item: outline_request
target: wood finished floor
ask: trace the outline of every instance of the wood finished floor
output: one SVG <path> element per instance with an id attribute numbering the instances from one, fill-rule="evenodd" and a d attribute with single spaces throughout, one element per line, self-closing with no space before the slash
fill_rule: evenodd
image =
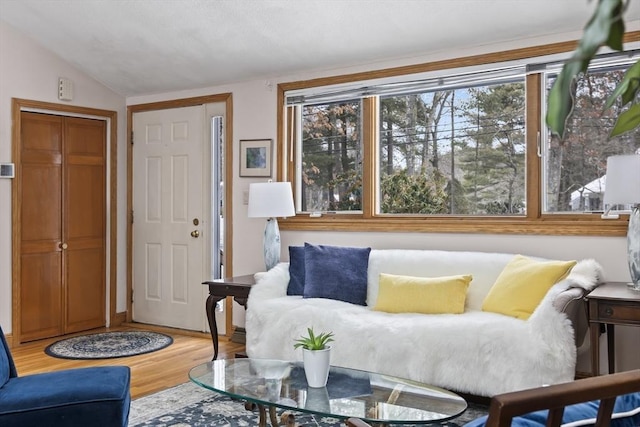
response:
<path id="1" fill-rule="evenodd" d="M 125 365 L 131 367 L 131 394 L 133 399 L 187 382 L 189 370 L 196 365 L 210 361 L 213 354 L 213 349 L 210 335 L 206 334 L 138 324 L 128 324 L 118 327 L 97 329 L 78 334 L 69 335 L 64 337 L 108 331 L 121 331 L 145 329 L 164 333 L 171 336 L 174 340 L 173 344 L 166 348 L 158 351 L 142 355 L 115 359 L 95 360 L 72 360 L 55 358 L 45 354 L 44 349 L 50 344 L 56 341 L 61 337 L 35 341 L 14 346 L 11 351 L 19 376 L 81 367 L 116 365 Z M 244 344 L 233 343 L 224 337 L 220 337 L 219 359 L 234 358 L 235 353 L 244 351 Z"/>

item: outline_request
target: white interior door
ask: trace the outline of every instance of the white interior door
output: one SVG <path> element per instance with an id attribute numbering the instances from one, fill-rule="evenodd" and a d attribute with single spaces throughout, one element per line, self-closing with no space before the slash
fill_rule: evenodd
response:
<path id="1" fill-rule="evenodd" d="M 133 150 L 133 208 L 134 212 L 133 233 L 133 321 L 203 331 L 206 323 L 205 306 L 205 287 L 201 284 L 209 268 L 207 261 L 209 254 L 203 233 L 207 230 L 211 215 L 205 197 L 205 178 L 210 176 L 210 158 L 205 141 L 204 106 L 182 108 L 136 113 L 133 118 L 134 139 Z"/>

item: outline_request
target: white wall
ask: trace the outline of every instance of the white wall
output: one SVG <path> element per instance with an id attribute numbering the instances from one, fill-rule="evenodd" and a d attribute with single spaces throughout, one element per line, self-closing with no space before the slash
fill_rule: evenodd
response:
<path id="1" fill-rule="evenodd" d="M 57 86 L 59 77 L 66 77 L 72 80 L 74 85 L 74 100 L 66 104 L 92 108 L 116 111 L 118 115 L 118 175 L 117 185 L 119 190 L 118 221 L 118 265 L 117 280 L 119 289 L 117 311 L 126 311 L 125 289 L 126 243 L 125 215 L 126 163 L 125 134 L 126 130 L 126 106 L 124 97 L 117 94 L 35 43 L 4 23 L 0 22 L 0 162 L 12 162 L 11 130 L 12 126 L 11 107 L 11 98 L 18 98 L 55 103 L 66 103 L 57 99 Z M 0 323 L 6 333 L 12 332 L 12 258 L 11 179 L 0 179 Z"/>

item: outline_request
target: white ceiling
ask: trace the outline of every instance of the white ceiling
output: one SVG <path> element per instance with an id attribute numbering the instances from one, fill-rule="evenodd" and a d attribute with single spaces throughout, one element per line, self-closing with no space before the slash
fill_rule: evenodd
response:
<path id="1" fill-rule="evenodd" d="M 120 94 L 131 96 L 205 87 L 248 80 L 265 79 L 313 70 L 327 70 L 456 49 L 549 36 L 582 30 L 597 2 L 585 0 L 83 0 L 0 0 L 0 19 Z M 630 0 L 631 5 L 625 16 L 627 21 L 640 19 L 640 0 Z"/>

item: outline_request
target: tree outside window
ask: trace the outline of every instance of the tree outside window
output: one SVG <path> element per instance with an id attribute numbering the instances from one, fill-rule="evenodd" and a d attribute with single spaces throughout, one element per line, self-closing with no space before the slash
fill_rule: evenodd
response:
<path id="1" fill-rule="evenodd" d="M 523 81 L 432 92 L 411 95 L 380 97 L 380 213 L 480 215 L 517 215 L 525 213 L 525 147 L 524 128 L 525 94 Z"/>
<path id="2" fill-rule="evenodd" d="M 302 111 L 302 174 L 301 178 L 302 188 L 302 211 L 310 212 L 317 211 L 362 211 L 362 153 L 361 130 L 361 101 L 355 101 L 303 106 Z"/>

